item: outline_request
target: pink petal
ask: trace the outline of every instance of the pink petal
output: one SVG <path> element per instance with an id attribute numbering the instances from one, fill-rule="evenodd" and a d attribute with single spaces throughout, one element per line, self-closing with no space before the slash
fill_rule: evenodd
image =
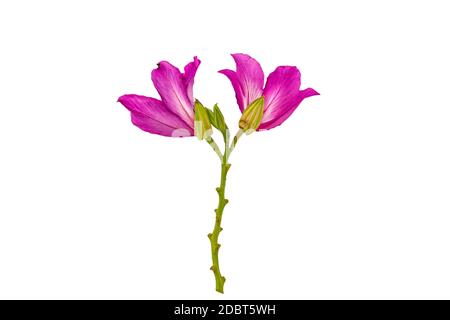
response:
<path id="1" fill-rule="evenodd" d="M 236 99 L 241 112 L 245 109 L 246 105 L 244 105 L 244 99 L 241 87 L 239 82 L 238 77 L 235 71 L 224 69 L 225 70 L 220 70 L 219 73 L 221 73 L 228 77 L 232 85 L 235 92 Z"/>
<path id="2" fill-rule="evenodd" d="M 193 127 L 194 119 L 193 102 L 190 100 L 184 80 L 184 78 L 179 69 L 175 67 L 166 61 L 162 61 L 158 64 L 158 68 L 152 71 L 152 80 L 154 85 L 161 97 L 163 102 L 167 107 L 171 111 L 182 119 L 188 124 Z M 189 76 L 191 76 L 193 72 L 189 71 Z M 192 69 L 189 66 L 188 69 Z"/>
<path id="3" fill-rule="evenodd" d="M 306 90 L 297 91 L 295 96 L 287 103 L 275 113 L 271 115 L 268 121 L 266 116 L 266 120 L 264 120 L 265 114 L 261 124 L 258 130 L 268 130 L 280 125 L 292 114 L 304 99 L 312 96 L 319 95 L 318 92 L 311 88 L 304 89 Z M 277 115 L 273 118 L 274 114 Z"/>
<path id="4" fill-rule="evenodd" d="M 261 96 L 262 94 L 264 82 L 264 73 L 259 63 L 253 58 L 245 54 L 231 54 L 236 64 L 236 71 L 226 69 L 218 71 L 229 78 L 235 91 L 236 97 L 240 110 L 242 111 L 252 102 Z"/>
<path id="5" fill-rule="evenodd" d="M 153 98 L 131 94 L 122 96 L 117 100 L 131 112 L 132 123 L 144 131 L 165 136 L 173 137 L 178 136 L 193 136 L 194 133 L 193 128 L 188 125 L 178 116 L 169 110 L 163 102 Z"/>
<path id="6" fill-rule="evenodd" d="M 297 96 L 300 85 L 300 72 L 296 67 L 284 66 L 280 66 L 275 69 L 275 71 L 270 74 L 267 79 L 263 94 L 265 99 L 264 117 L 262 121 L 268 121 L 278 116 L 278 113 L 282 113 L 285 108 L 289 107 L 290 104 L 294 103 Z"/>
<path id="7" fill-rule="evenodd" d="M 185 86 L 188 98 L 192 106 L 194 104 L 193 89 L 194 79 L 197 69 L 201 62 L 195 55 L 194 60 L 194 61 L 189 63 L 184 67 L 183 82 Z"/>

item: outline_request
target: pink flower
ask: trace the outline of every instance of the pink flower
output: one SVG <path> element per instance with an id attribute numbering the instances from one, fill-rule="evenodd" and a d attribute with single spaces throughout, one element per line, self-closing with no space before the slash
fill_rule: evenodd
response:
<path id="1" fill-rule="evenodd" d="M 130 111 L 132 123 L 144 131 L 164 136 L 177 137 L 194 136 L 194 106 L 193 89 L 194 79 L 197 69 L 200 64 L 200 60 L 195 56 L 194 60 L 186 65 L 183 73 L 167 61 L 161 61 L 156 69 L 153 70 L 151 76 L 153 83 L 162 100 L 133 94 L 129 94 L 121 96 L 118 101 Z"/>
<path id="2" fill-rule="evenodd" d="M 231 54 L 236 64 L 236 71 L 226 69 L 218 71 L 229 78 L 236 94 L 236 98 L 241 112 L 250 104 L 259 97 L 264 96 L 264 112 L 258 131 L 263 130 L 268 130 L 280 125 L 290 116 L 304 99 L 316 95 L 320 94 L 311 88 L 299 90 L 301 81 L 300 71 L 294 66 L 278 66 L 268 77 L 264 87 L 264 73 L 259 63 L 253 58 L 245 54 Z"/>

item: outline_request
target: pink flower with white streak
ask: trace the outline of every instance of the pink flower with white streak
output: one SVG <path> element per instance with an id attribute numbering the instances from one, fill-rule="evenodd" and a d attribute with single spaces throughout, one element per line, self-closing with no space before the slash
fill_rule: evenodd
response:
<path id="1" fill-rule="evenodd" d="M 194 135 L 194 106 L 193 89 L 194 79 L 197 69 L 200 64 L 200 60 L 194 56 L 194 60 L 186 65 L 182 74 L 178 68 L 166 61 L 158 62 L 158 67 L 152 71 L 151 76 L 152 81 L 162 100 L 144 96 L 132 94 L 127 94 L 120 97 L 118 101 L 130 111 L 132 123 L 144 131 L 164 136 L 173 137 L 185 137 Z"/>
<path id="2" fill-rule="evenodd" d="M 293 66 L 278 66 L 268 77 L 264 87 L 264 73 L 259 63 L 253 58 L 245 54 L 231 54 L 236 64 L 236 71 L 226 69 L 218 71 L 228 77 L 235 91 L 237 102 L 242 113 L 246 107 L 259 97 L 264 96 L 264 112 L 258 131 L 271 129 L 283 123 L 295 110 L 304 99 L 313 96 L 320 94 L 312 88 L 299 90 L 301 82 L 301 74 L 297 67 Z"/>

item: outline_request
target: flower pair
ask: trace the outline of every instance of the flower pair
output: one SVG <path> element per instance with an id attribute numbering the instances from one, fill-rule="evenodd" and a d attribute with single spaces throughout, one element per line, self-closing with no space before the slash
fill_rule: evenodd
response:
<path id="1" fill-rule="evenodd" d="M 264 73 L 259 63 L 253 58 L 245 54 L 231 54 L 236 64 L 236 71 L 226 69 L 218 71 L 228 77 L 234 89 L 238 105 L 243 115 L 240 122 L 240 129 L 268 130 L 280 125 L 290 116 L 305 98 L 320 94 L 311 88 L 300 90 L 301 78 L 300 72 L 295 66 L 279 66 L 268 77 L 264 86 Z M 156 69 L 152 71 L 151 78 L 162 100 L 143 96 L 131 94 L 121 96 L 119 100 L 131 113 L 131 117 L 133 124 L 145 131 L 155 134 L 172 137 L 178 137 L 195 136 L 196 123 L 202 116 L 199 112 L 200 106 L 196 105 L 193 94 L 193 87 L 195 75 L 200 64 L 200 60 L 195 56 L 193 61 L 184 66 L 184 73 L 167 61 L 161 61 Z M 261 106 L 261 114 L 252 113 L 251 108 Z M 252 121 L 257 125 L 251 126 L 251 120 L 259 117 L 258 122 Z"/>
<path id="2" fill-rule="evenodd" d="M 224 209 L 229 200 L 225 196 L 225 191 L 227 175 L 231 165 L 229 159 L 239 139 L 244 133 L 249 134 L 257 130 L 266 130 L 271 129 L 283 123 L 294 111 L 305 98 L 319 94 L 313 89 L 300 90 L 300 71 L 294 66 L 279 66 L 268 77 L 264 85 L 264 74 L 260 65 L 256 60 L 245 54 L 232 54 L 236 64 L 236 71 L 226 69 L 218 71 L 228 77 L 235 91 L 237 102 L 242 113 L 239 123 L 239 130 L 231 140 L 228 128 L 222 113 L 217 104 L 211 109 L 204 107 L 198 100 L 194 99 L 193 91 L 194 79 L 201 60 L 196 58 L 185 66 L 183 73 L 167 61 L 160 62 L 157 68 L 152 71 L 152 80 L 162 100 L 133 94 L 121 96 L 119 100 L 131 113 L 132 122 L 141 129 L 148 132 L 165 136 L 174 137 L 196 136 L 201 140 L 205 139 L 219 157 L 221 164 L 220 184 L 216 189 L 218 196 L 218 204 L 215 210 L 215 221 L 213 231 L 207 235 L 211 245 L 212 271 L 215 277 L 216 291 L 223 294 L 225 279 L 219 265 L 219 236 L 223 229 L 221 225 Z M 223 135 L 224 143 L 222 152 L 211 135 L 213 126 Z"/>

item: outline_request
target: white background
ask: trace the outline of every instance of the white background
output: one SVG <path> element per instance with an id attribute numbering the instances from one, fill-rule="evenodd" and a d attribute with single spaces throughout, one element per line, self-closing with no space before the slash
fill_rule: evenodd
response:
<path id="1" fill-rule="evenodd" d="M 445 1 L 166 1 L 3 1 L 0 6 L 0 298 L 195 298 L 286 298 L 293 299 L 450 298 L 450 165 L 450 126 L 448 9 Z M 168 60 L 181 68 L 197 54 L 202 61 L 194 87 L 195 96 L 209 106 L 218 101 L 234 132 L 240 115 L 229 81 L 216 70 L 235 67 L 229 53 L 245 52 L 260 60 L 266 75 L 279 65 L 297 65 L 302 72 L 302 87 L 314 87 L 322 96 L 309 98 L 280 128 L 242 138 L 232 158 L 227 191 L 230 202 L 224 214 L 220 265 L 227 279 L 224 296 L 215 293 L 207 234 L 212 230 L 220 163 L 208 145 L 193 138 L 184 139 L 166 138 L 145 133 L 131 124 L 128 111 L 115 101 L 121 94 L 132 93 L 158 97 L 149 77 L 158 60 Z"/>

